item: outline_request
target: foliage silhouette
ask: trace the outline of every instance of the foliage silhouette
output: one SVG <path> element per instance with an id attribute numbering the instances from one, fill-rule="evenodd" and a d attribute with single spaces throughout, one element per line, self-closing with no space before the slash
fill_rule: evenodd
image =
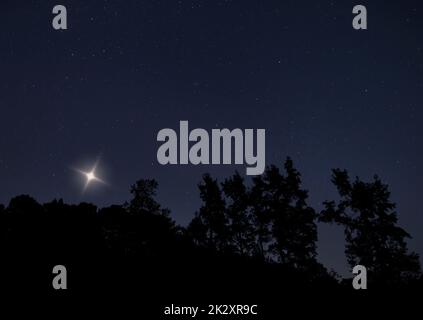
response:
<path id="1" fill-rule="evenodd" d="M 200 197 L 204 204 L 196 215 L 194 221 L 188 228 L 188 229 L 191 234 L 196 236 L 195 240 L 198 244 L 221 251 L 224 251 L 228 249 L 229 245 L 228 241 L 230 236 L 228 222 L 225 210 L 226 210 L 226 205 L 222 195 L 221 188 L 216 180 L 212 179 L 210 175 L 207 174 L 203 176 L 203 181 L 198 185 L 200 192 Z"/>
<path id="2" fill-rule="evenodd" d="M 250 207 L 250 194 L 245 185 L 244 180 L 237 171 L 231 178 L 225 180 L 222 184 L 223 191 L 228 200 L 229 203 L 226 209 L 227 220 L 229 221 L 229 232 L 230 242 L 235 252 L 240 255 L 252 256 L 256 247 L 255 240 L 255 232 Z"/>
<path id="3" fill-rule="evenodd" d="M 282 175 L 276 166 L 271 166 L 266 169 L 262 177 L 254 178 L 252 188 L 247 188 L 242 177 L 237 173 L 222 183 L 222 191 L 218 183 L 208 175 L 203 176 L 203 183 L 199 185 L 200 193 L 203 204 L 199 212 L 188 227 L 189 232 L 192 236 L 195 243 L 219 250 L 224 246 L 228 251 L 244 256 L 256 257 L 269 262 L 277 262 L 290 267 L 305 271 L 318 265 L 316 258 L 316 250 L 317 232 L 316 221 L 318 217 L 316 213 L 306 202 L 308 196 L 307 191 L 301 189 L 301 177 L 298 171 L 294 168 L 292 160 L 288 158 L 285 163 L 284 167 L 286 174 Z"/>
<path id="4" fill-rule="evenodd" d="M 317 216 L 314 210 L 305 203 L 308 197 L 307 191 L 301 189 L 301 177 L 299 173 L 293 166 L 292 160 L 288 158 L 285 163 L 286 175 L 282 175 L 276 166 L 271 166 L 267 168 L 263 176 L 256 179 L 257 180 L 263 179 L 264 184 L 263 193 L 259 199 L 264 202 L 264 206 L 269 212 L 271 224 L 271 232 L 273 240 L 269 247 L 270 253 L 276 255 L 278 259 L 281 263 L 290 265 L 297 268 L 306 268 L 311 262 L 315 260 L 316 252 L 317 230 L 316 224 Z"/>
<path id="5" fill-rule="evenodd" d="M 392 286 L 397 287 L 416 280 L 420 277 L 420 266 L 418 254 L 408 252 L 406 241 L 410 236 L 406 231 L 397 225 L 397 214 L 395 210 L 395 205 L 390 199 L 390 193 L 387 185 L 383 184 L 379 177 L 375 175 L 372 182 L 363 182 L 357 177 L 352 183 L 346 170 L 334 169 L 332 177 L 332 181 L 336 187 L 340 196 L 340 202 L 325 201 L 325 209 L 321 212 L 320 220 L 324 222 L 334 222 L 345 227 L 346 251 L 346 256 L 351 267 L 360 264 L 366 266 L 369 273 L 369 280 L 376 286 Z"/>
<path id="6" fill-rule="evenodd" d="M 182 287 L 186 298 L 199 292 L 211 296 L 217 291 L 221 297 L 255 297 L 262 299 L 273 296 L 271 288 L 336 288 L 344 290 L 334 275 L 316 260 L 317 220 L 339 223 L 344 226 L 347 240 L 346 254 L 351 265 L 362 263 L 368 267 L 375 286 L 419 286 L 420 268 L 417 255 L 407 253 L 406 239 L 409 235 L 397 225 L 397 217 L 386 186 L 377 177 L 371 184 L 357 180 L 351 183 L 345 171 L 335 170 L 333 180 L 338 189 L 341 199 L 338 203 L 328 201 L 320 216 L 307 204 L 308 192 L 301 187 L 301 177 L 290 158 L 285 161 L 282 172 L 277 166 L 268 166 L 263 175 L 247 181 L 237 172 L 220 183 L 206 173 L 198 186 L 202 204 L 189 225 L 185 228 L 177 225 L 171 218 L 169 209 L 163 208 L 156 199 L 158 184 L 155 180 L 141 179 L 131 186 L 131 199 L 122 205 L 114 205 L 99 209 L 94 205 L 86 203 L 71 206 L 58 199 L 41 205 L 27 194 L 12 198 L 7 207 L 0 206 L 0 247 L 4 262 L 0 264 L 2 288 L 36 288 L 51 289 L 51 272 L 54 265 L 63 264 L 71 271 L 71 290 L 87 292 L 93 291 L 116 292 L 130 288 L 141 288 L 150 297 L 180 297 Z"/>

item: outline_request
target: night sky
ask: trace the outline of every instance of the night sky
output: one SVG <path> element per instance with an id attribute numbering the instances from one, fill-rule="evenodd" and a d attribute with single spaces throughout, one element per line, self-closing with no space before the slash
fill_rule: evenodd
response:
<path id="1" fill-rule="evenodd" d="M 157 163 L 157 132 L 163 128 L 179 129 L 179 120 L 189 120 L 190 128 L 266 128 L 266 162 L 279 164 L 290 155 L 303 177 L 304 187 L 310 190 L 310 204 L 319 210 L 324 200 L 336 199 L 335 187 L 330 183 L 330 169 L 340 167 L 368 181 L 376 173 L 390 186 L 393 200 L 397 202 L 400 223 L 413 237 L 409 247 L 423 255 L 423 217 L 420 209 L 422 196 L 423 160 L 422 144 L 423 60 L 423 1 L 302 1 L 230 0 L 200 1 L 80 0 L 66 1 L 2 0 L 0 14 L 0 203 L 8 204 L 11 197 L 21 194 L 30 194 L 42 203 L 59 197 L 70 203 L 89 201 L 101 206 L 130 200 L 129 186 L 140 178 L 156 178 L 159 183 L 159 201 L 172 210 L 172 215 L 178 223 L 186 225 L 200 205 L 197 185 L 203 173 L 209 172 L 217 178 L 225 178 L 237 169 L 244 174 L 245 166 L 162 166 Z M 343 234 L 341 227 L 319 226 L 319 260 L 343 274 L 346 269 Z M 83 178 L 74 168 L 88 170 L 99 159 L 98 173 L 108 184 L 93 184 L 83 193 Z M 352 27 L 352 7 L 358 4 L 366 5 L 368 10 L 368 31 L 355 31 Z M 68 30 L 58 32 L 52 28 L 52 8 L 57 4 L 66 5 L 68 12 Z"/>

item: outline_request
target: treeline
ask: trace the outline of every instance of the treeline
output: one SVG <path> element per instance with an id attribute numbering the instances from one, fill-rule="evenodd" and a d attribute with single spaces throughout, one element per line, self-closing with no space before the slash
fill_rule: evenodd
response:
<path id="1" fill-rule="evenodd" d="M 147 278 L 161 270 L 159 279 L 172 279 L 171 272 L 182 272 L 193 280 L 195 276 L 209 279 L 211 285 L 225 273 L 234 282 L 237 276 L 240 283 L 256 281 L 257 285 L 271 281 L 311 284 L 330 286 L 342 286 L 342 280 L 316 260 L 316 243 L 318 238 L 317 223 L 337 223 L 345 229 L 346 257 L 351 267 L 359 264 L 367 267 L 369 284 L 375 287 L 395 287 L 420 285 L 422 280 L 418 254 L 408 251 L 406 240 L 411 236 L 399 226 L 395 206 L 391 201 L 388 188 L 376 175 L 371 182 L 363 182 L 359 178 L 351 179 L 346 171 L 335 169 L 332 173 L 332 182 L 338 191 L 339 199 L 324 202 L 324 209 L 320 213 L 308 204 L 308 191 L 302 188 L 301 176 L 294 166 L 292 160 L 288 158 L 282 168 L 273 165 L 266 168 L 264 174 L 246 182 L 238 172 L 220 183 L 206 173 L 198 186 L 202 205 L 186 228 L 177 225 L 170 217 L 170 211 L 159 204 L 156 199 L 158 185 L 155 180 L 140 179 L 131 188 L 132 198 L 129 202 L 100 209 L 91 204 L 67 205 L 60 199 L 42 205 L 29 196 L 24 195 L 13 198 L 7 207 L 0 206 L 0 248 L 4 254 L 6 273 L 14 272 L 27 263 L 37 266 L 34 270 L 45 270 L 60 262 L 80 271 L 88 263 L 109 276 L 113 273 L 108 265 L 116 266 L 121 260 L 126 265 L 119 270 L 120 277 L 124 277 L 133 264 L 142 267 Z"/>
<path id="2" fill-rule="evenodd" d="M 336 169 L 332 171 L 332 182 L 339 193 L 339 201 L 324 201 L 324 210 L 318 212 L 307 204 L 308 192 L 301 187 L 301 176 L 294 166 L 290 158 L 285 161 L 283 171 L 273 165 L 267 168 L 262 176 L 254 177 L 251 185 L 247 186 L 242 176 L 237 173 L 220 184 L 208 174 L 199 185 L 200 194 L 203 204 L 188 227 L 187 232 L 197 245 L 212 248 L 218 251 L 228 251 L 244 256 L 254 257 L 273 263 L 277 263 L 315 274 L 324 273 L 325 269 L 316 260 L 317 222 L 338 224 L 344 228 L 346 246 L 345 253 L 351 269 L 357 265 L 364 265 L 368 270 L 370 282 L 378 286 L 392 286 L 407 285 L 414 282 L 421 277 L 419 257 L 416 253 L 408 251 L 406 240 L 411 236 L 399 226 L 395 205 L 390 199 L 390 193 L 387 185 L 383 184 L 379 177 L 375 175 L 372 182 L 363 182 L 358 178 L 351 180 L 347 171 Z"/>

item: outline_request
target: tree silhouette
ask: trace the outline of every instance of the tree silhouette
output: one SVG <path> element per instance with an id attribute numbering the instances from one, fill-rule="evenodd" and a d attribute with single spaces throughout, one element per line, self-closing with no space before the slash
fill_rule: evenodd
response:
<path id="1" fill-rule="evenodd" d="M 415 279 L 420 276 L 420 266 L 417 253 L 408 253 L 406 241 L 410 236 L 406 231 L 397 225 L 398 220 L 395 205 L 390 199 L 390 193 L 387 185 L 383 184 L 377 175 L 372 182 L 362 182 L 358 177 L 351 183 L 347 170 L 334 169 L 332 177 L 332 181 L 335 185 L 340 196 L 340 202 L 328 201 L 324 202 L 325 208 L 321 214 L 320 220 L 324 222 L 334 222 L 344 226 L 345 230 L 347 259 L 351 267 L 359 264 L 367 267 L 372 283 L 385 286 L 403 284 Z"/>
<path id="2" fill-rule="evenodd" d="M 204 288 L 214 288 L 220 291 L 224 285 L 226 294 L 251 296 L 255 294 L 273 296 L 268 283 L 276 287 L 303 288 L 311 284 L 324 288 L 342 288 L 335 278 L 316 259 L 316 212 L 308 204 L 308 192 L 302 188 L 301 176 L 289 158 L 284 163 L 283 170 L 275 166 L 268 166 L 263 175 L 247 180 L 237 172 L 220 183 L 206 173 L 198 186 L 202 205 L 187 228 L 177 226 L 166 209 L 156 199 L 158 184 L 155 180 L 140 179 L 130 188 L 132 198 L 122 205 L 114 205 L 100 209 L 90 203 L 66 204 L 61 199 L 42 204 L 27 195 L 13 197 L 7 207 L 0 206 L 0 250 L 3 254 L 0 266 L 0 281 L 3 287 L 27 287 L 29 280 L 45 275 L 35 287 L 44 286 L 51 287 L 51 266 L 64 263 L 72 272 L 72 285 L 85 291 L 85 287 L 121 290 L 126 285 L 141 287 L 147 292 L 154 291 L 160 296 L 169 290 L 178 295 L 182 286 L 195 293 Z M 406 286 L 421 286 L 423 282 L 413 281 L 421 275 L 418 255 L 408 252 L 406 242 L 409 235 L 397 225 L 397 216 L 387 188 L 377 177 L 370 184 L 357 180 L 350 182 L 347 171 L 333 170 L 333 179 L 341 198 L 338 202 L 327 201 L 320 215 L 320 221 L 338 223 L 345 227 L 347 259 L 351 265 L 362 264 L 368 268 L 370 283 L 395 287 Z"/>
<path id="3" fill-rule="evenodd" d="M 203 204 L 196 215 L 194 219 L 190 224 L 187 231 L 196 238 L 196 242 L 209 248 L 213 248 L 223 252 L 229 248 L 229 232 L 228 221 L 226 215 L 226 205 L 222 195 L 222 192 L 217 180 L 213 179 L 208 173 L 203 176 L 203 181 L 198 185 L 200 192 L 200 197 L 203 202 Z"/>
<path id="4" fill-rule="evenodd" d="M 231 178 L 225 180 L 222 184 L 223 191 L 229 203 L 226 209 L 226 214 L 228 223 L 228 227 L 230 242 L 233 246 L 238 254 L 243 255 L 251 256 L 252 253 L 255 247 L 255 237 L 250 210 L 250 197 L 249 192 L 244 184 L 244 180 L 237 171 Z"/>
<path id="5" fill-rule="evenodd" d="M 316 223 L 317 215 L 313 209 L 307 205 L 306 201 L 308 197 L 307 191 L 301 189 L 301 174 L 294 168 L 292 160 L 289 157 L 285 162 L 284 167 L 286 174 L 281 174 L 279 169 L 275 166 L 271 166 L 267 168 L 263 176 L 254 180 L 257 187 L 262 192 L 260 196 L 256 197 L 255 201 L 263 202 L 260 206 L 265 212 L 253 211 L 260 216 L 266 216 L 270 218 L 270 226 L 271 234 L 273 239 L 269 244 L 269 251 L 272 255 L 276 255 L 278 260 L 282 263 L 288 265 L 301 269 L 305 269 L 309 268 L 310 264 L 315 262 L 316 251 L 317 231 Z"/>
<path id="6" fill-rule="evenodd" d="M 198 212 L 196 212 L 193 219 L 191 221 L 187 227 L 187 228 L 186 232 L 188 236 L 194 243 L 196 245 L 200 247 L 209 247 L 210 245 L 208 237 L 209 232 L 208 227 L 204 221 L 203 222 L 203 217 L 200 216 Z"/>
<path id="7" fill-rule="evenodd" d="M 128 239 L 128 234 L 125 232 L 129 224 L 129 217 L 127 212 L 124 206 L 117 205 L 113 205 L 100 210 L 98 215 L 99 217 L 102 233 L 104 238 L 107 249 L 113 254 L 117 254 L 127 252 L 127 248 L 129 248 Z"/>
<path id="8" fill-rule="evenodd" d="M 254 226 L 255 230 L 256 245 L 253 253 L 257 258 L 258 256 L 261 260 L 265 260 L 269 257 L 267 255 L 269 244 L 272 238 L 271 229 L 271 221 L 272 219 L 268 201 L 263 198 L 266 191 L 266 184 L 261 176 L 253 177 L 253 185 L 250 192 L 250 201 L 252 218 L 252 222 Z"/>
<path id="9" fill-rule="evenodd" d="M 0 237 L 1 237 L 5 236 L 6 230 L 6 225 L 7 227 L 5 213 L 5 209 L 4 205 L 0 204 Z M 3 238 L 0 238 L 0 242 L 2 239 Z"/>
<path id="10" fill-rule="evenodd" d="M 201 244 L 210 248 L 231 250 L 242 256 L 253 256 L 270 261 L 276 260 L 284 265 L 302 270 L 306 270 L 316 267 L 316 251 L 317 229 L 316 225 L 317 215 L 315 211 L 307 205 L 308 192 L 301 188 L 301 177 L 299 172 L 294 168 L 292 160 L 288 158 L 284 165 L 285 175 L 282 175 L 276 166 L 267 167 L 263 175 L 253 179 L 253 186 L 247 188 L 241 175 L 237 173 L 223 182 L 221 190 L 217 181 L 208 175 L 203 176 L 203 182 L 199 185 L 201 197 L 203 204 L 198 213 L 189 225 L 188 230 L 196 243 Z"/>
<path id="11" fill-rule="evenodd" d="M 21 195 L 11 199 L 5 213 L 8 225 L 6 236 L 8 242 L 12 243 L 15 247 L 25 252 L 28 247 L 34 248 L 38 246 L 36 243 L 42 233 L 43 221 L 43 207 L 33 198 L 27 195 Z"/>
<path id="12" fill-rule="evenodd" d="M 131 188 L 132 200 L 124 205 L 127 213 L 124 217 L 123 229 L 122 231 L 126 238 L 126 246 L 135 254 L 141 253 L 148 256 L 152 255 L 156 257 L 168 253 L 172 250 L 174 240 L 178 231 L 174 221 L 169 217 L 170 210 L 162 207 L 155 199 L 158 185 L 157 181 L 149 179 L 140 179 Z"/>
<path id="13" fill-rule="evenodd" d="M 130 202 L 126 205 L 129 213 L 132 214 L 139 214 L 148 213 L 157 215 L 168 216 L 170 212 L 169 209 L 164 209 L 155 199 L 157 191 L 158 185 L 157 181 L 153 179 L 142 179 L 137 181 L 134 185 L 132 185 L 130 191 L 133 197 Z"/>

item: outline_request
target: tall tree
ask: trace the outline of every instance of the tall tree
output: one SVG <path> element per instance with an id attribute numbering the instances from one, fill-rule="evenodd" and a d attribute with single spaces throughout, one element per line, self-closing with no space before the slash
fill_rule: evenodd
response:
<path id="1" fill-rule="evenodd" d="M 161 206 L 156 199 L 158 184 L 155 180 L 145 179 L 140 179 L 131 188 L 132 200 L 124 206 L 128 214 L 124 221 L 122 228 L 122 232 L 127 236 L 127 246 L 132 253 L 142 253 L 146 255 L 155 255 L 156 257 L 170 251 L 175 241 L 178 231 L 174 221 L 169 216 L 170 210 Z"/>
<path id="2" fill-rule="evenodd" d="M 156 180 L 152 179 L 141 179 L 131 186 L 131 193 L 133 197 L 131 201 L 126 206 L 130 214 L 148 213 L 152 214 L 168 216 L 170 211 L 161 207 L 161 206 L 155 199 L 157 192 L 158 184 Z"/>
<path id="3" fill-rule="evenodd" d="M 268 248 L 270 244 L 271 240 L 271 214 L 268 201 L 266 200 L 265 195 L 266 184 L 261 176 L 253 177 L 253 186 L 251 187 L 250 196 L 251 213 L 253 225 L 255 229 L 254 232 L 256 244 L 252 254 L 264 260 L 268 259 Z"/>
<path id="4" fill-rule="evenodd" d="M 226 197 L 229 201 L 226 211 L 227 216 L 230 240 L 237 253 L 241 255 L 251 255 L 251 253 L 254 248 L 255 242 L 254 230 L 251 219 L 249 199 L 249 193 L 244 183 L 244 180 L 237 171 L 231 178 L 225 180 L 222 184 L 223 191 Z"/>
<path id="5" fill-rule="evenodd" d="M 285 161 L 284 168 L 286 172 L 284 176 L 277 167 L 273 166 L 268 167 L 264 175 L 265 189 L 264 201 L 268 203 L 271 218 L 272 234 L 274 241 L 270 247 L 272 253 L 277 255 L 280 262 L 301 269 L 309 268 L 310 264 L 315 262 L 317 234 L 317 227 L 316 225 L 317 215 L 313 208 L 309 207 L 306 202 L 309 193 L 301 188 L 301 174 L 294 168 L 292 160 L 289 158 Z"/>
<path id="6" fill-rule="evenodd" d="M 279 168 L 275 166 L 268 166 L 261 177 L 254 177 L 250 195 L 252 218 L 254 222 L 257 245 L 257 253 L 264 258 L 276 259 L 283 264 L 292 266 L 298 269 L 309 269 L 316 266 L 316 251 L 317 229 L 316 223 L 317 215 L 313 208 L 307 205 L 308 193 L 301 188 L 301 175 L 294 167 L 291 159 L 287 158 L 284 164 L 285 174 L 281 173 Z"/>
<path id="7" fill-rule="evenodd" d="M 375 176 L 372 182 L 363 182 L 357 177 L 352 183 L 346 170 L 335 169 L 332 176 L 332 180 L 338 191 L 340 198 L 339 202 L 331 201 L 325 201 L 325 208 L 322 212 L 320 220 L 326 222 L 335 222 L 345 227 L 346 247 L 346 253 L 348 261 L 351 267 L 359 264 L 365 266 L 371 276 L 369 280 L 379 284 L 388 285 L 403 283 L 416 278 L 420 275 L 420 266 L 417 253 L 408 253 L 406 239 L 411 236 L 403 229 L 397 225 L 398 221 L 397 214 L 395 210 L 396 205 L 390 199 L 390 193 L 387 185 L 382 183 L 379 177 Z"/>
<path id="8" fill-rule="evenodd" d="M 203 247 L 207 247 L 209 246 L 208 235 L 208 227 L 198 212 L 196 212 L 194 217 L 189 224 L 186 230 L 189 237 L 189 239 L 191 239 L 195 245 Z"/>
<path id="9" fill-rule="evenodd" d="M 206 246 L 212 248 L 222 251 L 228 249 L 229 232 L 228 227 L 228 222 L 225 214 L 226 206 L 225 201 L 223 198 L 221 189 L 217 181 L 208 174 L 203 176 L 203 181 L 199 184 L 200 196 L 203 203 L 198 212 L 194 220 L 189 227 L 190 230 L 195 230 L 200 238 L 197 238 L 197 241 L 205 241 Z M 202 230 L 203 236 L 197 233 Z"/>

